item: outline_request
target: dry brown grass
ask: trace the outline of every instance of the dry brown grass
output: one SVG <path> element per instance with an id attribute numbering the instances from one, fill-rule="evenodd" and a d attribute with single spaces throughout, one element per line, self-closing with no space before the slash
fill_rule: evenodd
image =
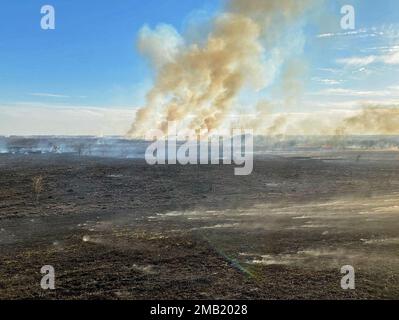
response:
<path id="1" fill-rule="evenodd" d="M 42 193 L 44 188 L 43 185 L 43 177 L 44 176 L 40 175 L 32 178 L 32 184 L 33 192 L 35 196 L 36 201 L 38 202 L 40 198 L 40 194 Z"/>

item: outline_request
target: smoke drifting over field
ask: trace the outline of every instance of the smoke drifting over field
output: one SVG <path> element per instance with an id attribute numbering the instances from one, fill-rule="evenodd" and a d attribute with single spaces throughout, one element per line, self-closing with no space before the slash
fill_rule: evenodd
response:
<path id="1" fill-rule="evenodd" d="M 372 105 L 367 107 L 366 107 L 356 115 L 345 119 L 341 125 L 337 130 L 336 134 L 368 134 L 399 135 L 399 106 L 393 106 L 390 108 L 384 108 Z"/>
<path id="2" fill-rule="evenodd" d="M 273 117 L 271 124 L 262 130 L 256 132 L 257 134 L 264 135 L 289 135 L 293 136 L 298 135 L 342 136 L 358 136 L 399 135 L 399 105 L 393 105 L 383 106 L 382 105 L 362 105 L 360 110 L 352 110 L 342 114 L 335 112 L 328 113 L 324 112 L 309 114 L 283 114 Z"/>

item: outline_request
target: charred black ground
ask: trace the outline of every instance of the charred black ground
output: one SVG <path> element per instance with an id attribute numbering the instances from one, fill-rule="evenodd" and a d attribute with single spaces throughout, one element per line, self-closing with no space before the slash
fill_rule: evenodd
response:
<path id="1" fill-rule="evenodd" d="M 399 261 L 397 255 L 399 243 L 399 205 L 399 154 L 395 152 L 331 152 L 325 153 L 302 153 L 259 157 L 255 162 L 253 175 L 244 177 L 234 176 L 234 166 L 149 166 L 140 160 L 123 160 L 72 155 L 40 154 L 34 155 L 10 154 L 0 155 L 0 299 L 36 298 L 77 299 L 85 298 L 124 299 L 242 298 L 246 299 L 357 298 L 399 298 Z M 343 291 L 340 286 L 340 267 L 349 264 L 356 268 L 356 291 Z M 56 274 L 56 291 L 43 291 L 40 286 L 40 267 L 53 264 Z M 42 191 L 36 194 L 32 186 L 32 179 L 42 176 Z"/>

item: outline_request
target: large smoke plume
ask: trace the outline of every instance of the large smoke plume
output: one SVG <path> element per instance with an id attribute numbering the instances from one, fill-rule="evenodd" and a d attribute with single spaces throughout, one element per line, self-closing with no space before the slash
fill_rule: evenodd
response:
<path id="1" fill-rule="evenodd" d="M 146 105 L 138 110 L 135 120 L 128 134 L 132 137 L 139 137 L 144 135 L 148 128 L 157 128 L 166 132 L 168 121 L 175 121 L 189 129 L 210 131 L 218 128 L 226 121 L 241 91 L 245 89 L 256 92 L 267 87 L 273 81 L 275 74 L 285 63 L 288 58 L 287 47 L 280 44 L 286 30 L 292 27 L 312 4 L 313 0 L 230 0 L 224 10 L 211 21 L 212 27 L 205 40 L 192 43 L 181 37 L 172 27 L 158 26 L 154 31 L 145 26 L 140 32 L 138 46 L 141 52 L 148 56 L 156 73 L 154 86 L 147 94 Z M 299 82 L 293 78 L 298 75 L 298 63 L 290 70 L 290 64 L 286 64 L 283 84 L 288 104 L 299 89 Z M 295 41 L 301 45 L 302 30 L 297 30 Z M 257 120 L 253 125 L 262 125 Z M 297 56 L 302 52 L 296 52 Z M 263 117 L 265 112 L 261 110 Z"/>
<path id="2" fill-rule="evenodd" d="M 148 58 L 155 72 L 154 85 L 147 95 L 145 106 L 137 111 L 135 119 L 127 135 L 131 137 L 143 137 L 149 129 L 160 129 L 166 134 L 168 122 L 175 122 L 183 129 L 211 131 L 222 127 L 227 131 L 234 127 L 253 129 L 256 134 L 267 135 L 326 135 L 399 134 L 399 108 L 395 105 L 390 106 L 366 105 L 359 111 L 341 115 L 319 112 L 300 114 L 299 110 L 290 108 L 297 104 L 302 93 L 304 75 L 307 63 L 302 56 L 305 39 L 303 29 L 306 10 L 320 10 L 323 1 L 309 0 L 230 0 L 221 12 L 204 25 L 202 30 L 209 30 L 203 39 L 183 37 L 171 26 L 159 25 L 154 30 L 146 26 L 139 32 L 138 45 L 140 52 Z M 243 91 L 256 97 L 251 100 L 253 117 L 238 116 L 239 119 L 233 117 L 240 95 Z M 277 86 L 280 96 L 277 100 L 266 99 L 258 92 L 269 87 L 276 79 L 278 74 L 280 80 Z M 281 113 L 273 114 L 277 110 Z"/>

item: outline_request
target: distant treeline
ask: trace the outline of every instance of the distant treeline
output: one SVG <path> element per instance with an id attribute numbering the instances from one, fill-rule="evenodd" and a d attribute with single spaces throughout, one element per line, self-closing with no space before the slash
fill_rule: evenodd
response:
<path id="1" fill-rule="evenodd" d="M 26 154 L 33 153 L 68 153 L 85 156 L 104 156 L 125 158 L 134 157 L 142 157 L 149 142 L 141 140 L 131 140 L 120 137 L 89 137 L 85 136 L 75 137 L 55 137 L 51 136 L 27 137 L 12 136 L 8 137 L 0 137 L 0 153 Z M 370 150 L 399 150 L 399 136 L 254 136 L 254 151 L 260 153 L 270 151 L 318 150 L 322 149 L 326 150 L 333 149 L 340 150 L 347 149 Z"/>

